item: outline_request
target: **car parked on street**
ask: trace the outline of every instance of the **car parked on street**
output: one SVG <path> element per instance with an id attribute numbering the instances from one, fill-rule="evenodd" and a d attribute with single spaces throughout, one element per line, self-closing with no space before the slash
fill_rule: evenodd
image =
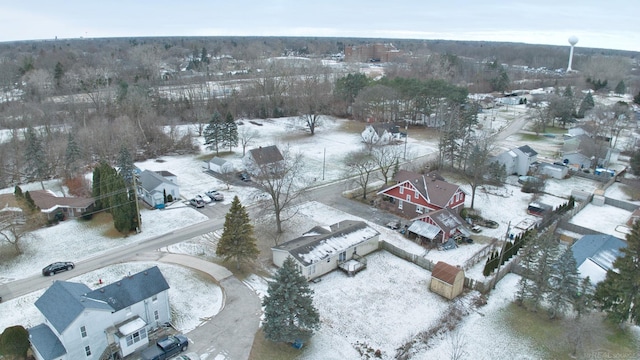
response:
<path id="1" fill-rule="evenodd" d="M 215 201 L 223 201 L 224 199 L 224 195 L 221 193 L 215 190 L 211 190 L 206 192 L 205 191 L 205 195 Z"/>
<path id="2" fill-rule="evenodd" d="M 41 273 L 45 276 L 51 276 L 60 272 L 72 270 L 75 266 L 76 265 L 72 262 L 57 262 L 50 264 L 43 268 Z"/>

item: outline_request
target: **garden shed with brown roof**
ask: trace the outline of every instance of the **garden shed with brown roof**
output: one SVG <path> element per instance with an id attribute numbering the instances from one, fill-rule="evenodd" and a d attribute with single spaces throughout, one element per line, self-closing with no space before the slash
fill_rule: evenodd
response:
<path id="1" fill-rule="evenodd" d="M 453 299 L 462 293 L 465 279 L 464 271 L 460 268 L 441 261 L 439 261 L 432 270 L 432 277 L 430 285 L 430 290 L 450 300 Z"/>

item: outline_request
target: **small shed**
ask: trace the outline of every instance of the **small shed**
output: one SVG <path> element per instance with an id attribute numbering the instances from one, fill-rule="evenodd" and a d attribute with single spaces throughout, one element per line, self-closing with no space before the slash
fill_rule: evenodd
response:
<path id="1" fill-rule="evenodd" d="M 432 277 L 430 285 L 430 290 L 450 300 L 453 299 L 462 293 L 465 279 L 464 271 L 460 268 L 441 261 L 439 261 L 432 270 Z"/>
<path id="2" fill-rule="evenodd" d="M 544 163 L 539 166 L 539 173 L 557 179 L 563 179 L 567 176 L 568 172 L 568 166 Z"/>
<path id="3" fill-rule="evenodd" d="M 208 169 L 216 173 L 222 174 L 227 173 L 233 172 L 233 165 L 228 161 L 222 158 L 216 156 L 211 159 L 208 163 Z"/>

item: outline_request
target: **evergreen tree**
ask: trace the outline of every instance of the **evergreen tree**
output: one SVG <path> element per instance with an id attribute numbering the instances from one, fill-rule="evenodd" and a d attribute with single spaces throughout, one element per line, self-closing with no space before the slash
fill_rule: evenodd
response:
<path id="1" fill-rule="evenodd" d="M 26 168 L 27 180 L 32 181 L 43 181 L 48 175 L 48 165 L 41 140 L 33 127 L 29 126 L 26 131 L 25 135 L 26 147 L 25 152 Z"/>
<path id="2" fill-rule="evenodd" d="M 601 309 L 607 313 L 607 317 L 618 323 L 629 321 L 636 325 L 640 324 L 640 222 L 636 222 L 633 226 L 631 232 L 627 234 L 626 238 L 627 242 L 627 247 L 619 249 L 623 255 L 614 261 L 613 266 L 616 270 L 609 270 L 604 281 L 598 283 L 595 293 L 595 299 Z"/>
<path id="3" fill-rule="evenodd" d="M 136 209 L 133 197 L 132 190 L 128 189 L 124 178 L 120 174 L 112 173 L 111 180 L 113 184 L 111 200 L 111 211 L 115 228 L 121 233 L 126 235 L 127 234 L 136 228 Z"/>
<path id="4" fill-rule="evenodd" d="M 238 145 L 239 138 L 238 133 L 238 129 L 233 117 L 231 113 L 227 112 L 225 119 L 224 127 L 225 131 L 224 141 L 224 145 L 229 147 L 229 151 L 231 152 L 233 147 Z"/>
<path id="5" fill-rule="evenodd" d="M 101 200 L 101 209 L 105 209 L 107 212 L 111 212 L 112 204 L 112 197 L 115 191 L 114 187 L 115 183 L 114 178 L 117 172 L 109 164 L 103 161 L 99 164 L 100 169 L 99 174 L 100 174 L 99 187 L 99 196 Z"/>
<path id="6" fill-rule="evenodd" d="M 639 104 L 640 106 L 640 90 L 636 96 L 635 96 L 633 100 L 635 104 Z"/>
<path id="7" fill-rule="evenodd" d="M 205 141 L 205 145 L 208 145 L 208 148 L 216 151 L 216 154 L 219 154 L 219 148 L 224 145 L 225 133 L 225 124 L 221 118 L 220 114 L 216 111 L 212 116 L 212 118 L 209 123 L 204 130 L 203 134 Z"/>
<path id="8" fill-rule="evenodd" d="M 238 270 L 242 261 L 246 261 L 255 260 L 259 253 L 254 235 L 254 230 L 245 207 L 241 205 L 239 198 L 235 196 L 232 202 L 230 210 L 225 216 L 225 221 L 222 234 L 216 250 L 216 254 L 223 257 L 225 261 L 235 259 Z"/>
<path id="9" fill-rule="evenodd" d="M 586 112 L 594 108 L 595 104 L 591 92 L 590 92 L 586 94 L 581 103 L 578 110 L 577 117 L 582 118 L 584 118 Z"/>
<path id="10" fill-rule="evenodd" d="M 103 203 L 100 190 L 101 188 L 100 179 L 101 181 L 101 165 L 94 168 L 92 176 L 92 196 L 95 200 L 94 207 L 97 211 L 103 209 Z"/>
<path id="11" fill-rule="evenodd" d="M 580 283 L 578 292 L 575 297 L 573 301 L 573 309 L 577 314 L 578 319 L 582 314 L 589 313 L 592 308 L 594 287 L 592 285 L 589 277 L 585 277 Z"/>
<path id="12" fill-rule="evenodd" d="M 290 343 L 307 340 L 319 326 L 319 314 L 313 304 L 313 291 L 309 286 L 307 281 L 297 268 L 295 262 L 292 257 L 288 257 L 276 274 L 274 281 L 269 283 L 267 294 L 263 301 L 264 315 L 263 329 L 266 339 L 277 342 L 286 342 Z"/>
<path id="13" fill-rule="evenodd" d="M 621 81 L 616 85 L 614 92 L 619 95 L 622 95 L 626 93 L 626 86 L 623 80 L 619 80 Z"/>
<path id="14" fill-rule="evenodd" d="M 14 196 L 19 200 L 24 198 L 24 195 L 20 186 L 16 185 L 14 188 Z"/>
<path id="15" fill-rule="evenodd" d="M 24 197 L 27 205 L 30 211 L 32 212 L 38 209 L 38 208 L 35 203 L 30 194 L 28 190 L 24 193 Z"/>
<path id="16" fill-rule="evenodd" d="M 579 292 L 579 278 L 576 261 L 573 255 L 573 251 L 568 247 L 561 255 L 552 269 L 551 276 L 549 280 L 550 290 L 547 300 L 550 306 L 549 312 L 551 319 L 559 315 L 563 315 L 571 306 L 576 296 Z"/>
<path id="17" fill-rule="evenodd" d="M 640 151 L 636 150 L 632 155 L 630 159 L 630 166 L 632 171 L 634 175 L 640 175 Z"/>
<path id="18" fill-rule="evenodd" d="M 79 161 L 81 158 L 81 152 L 78 144 L 75 139 L 75 136 L 70 132 L 67 138 L 67 147 L 65 153 L 65 172 L 67 177 L 71 178 L 77 175 L 79 171 Z"/>
<path id="19" fill-rule="evenodd" d="M 122 145 L 120 149 L 119 155 L 117 160 L 119 171 L 119 173 L 123 178 L 127 187 L 131 187 L 133 185 L 133 181 L 134 171 L 135 167 L 130 153 L 126 146 Z"/>
<path id="20" fill-rule="evenodd" d="M 56 87 L 58 87 L 58 89 L 61 85 L 61 80 L 64 74 L 64 69 L 61 63 L 59 62 L 57 62 L 54 68 L 54 78 Z"/>

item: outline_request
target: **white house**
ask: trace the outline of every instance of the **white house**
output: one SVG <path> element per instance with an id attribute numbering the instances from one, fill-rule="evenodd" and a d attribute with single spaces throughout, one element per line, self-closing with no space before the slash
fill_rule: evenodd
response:
<path id="1" fill-rule="evenodd" d="M 505 165 L 507 175 L 511 175 L 516 174 L 521 176 L 527 174 L 532 164 L 537 163 L 537 152 L 527 145 L 525 145 L 520 147 L 508 150 L 494 157 L 493 161 Z"/>
<path id="2" fill-rule="evenodd" d="M 247 170 L 249 172 L 254 175 L 258 175 L 269 172 L 275 172 L 281 170 L 284 158 L 277 146 L 271 145 L 272 146 L 261 147 L 249 150 L 243 159 L 243 164 Z"/>
<path id="3" fill-rule="evenodd" d="M 272 257 L 275 265 L 281 267 L 288 257 L 292 257 L 305 277 L 309 280 L 323 275 L 337 268 L 342 264 L 356 257 L 365 255 L 379 249 L 379 233 L 364 222 L 346 220 L 332 225 L 328 228 L 322 227 L 315 227 L 300 237 L 289 241 L 272 248 Z"/>
<path id="4" fill-rule="evenodd" d="M 169 285 L 157 267 L 153 267 L 139 273 L 127 276 L 116 282 L 92 291 L 86 284 L 62 281 L 55 281 L 34 304 L 43 316 L 43 323 L 28 329 L 31 346 L 37 360 L 75 360 L 80 359 L 97 360 L 107 351 L 109 356 L 116 354 L 122 358 L 148 345 L 148 332 L 171 320 L 168 296 Z"/>
<path id="5" fill-rule="evenodd" d="M 386 145 L 398 140 L 400 140 L 401 136 L 398 126 L 394 124 L 390 123 L 377 123 L 375 124 L 371 124 L 366 126 L 364 130 L 361 134 L 363 140 L 366 144 L 377 145 Z"/>
<path id="6" fill-rule="evenodd" d="M 179 187 L 177 183 L 177 177 L 173 174 L 167 171 L 156 172 L 148 170 L 145 170 L 139 174 L 139 193 L 141 197 L 145 202 L 154 207 L 163 207 L 165 202 L 163 197 L 171 195 L 172 199 L 179 199 L 180 197 Z"/>

